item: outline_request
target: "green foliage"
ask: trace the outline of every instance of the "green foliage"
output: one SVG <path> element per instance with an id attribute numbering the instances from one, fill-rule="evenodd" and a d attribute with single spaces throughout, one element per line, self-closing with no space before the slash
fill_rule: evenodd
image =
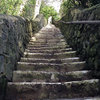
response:
<path id="1" fill-rule="evenodd" d="M 47 20 L 51 15 L 54 19 L 57 18 L 58 13 L 57 15 L 57 13 L 52 6 L 46 6 L 42 8 L 40 12 L 46 17 Z"/>
<path id="2" fill-rule="evenodd" d="M 95 5 L 100 3 L 100 0 L 89 0 L 91 4 L 91 5 Z"/>
<path id="3" fill-rule="evenodd" d="M 21 16 L 25 17 L 30 19 L 33 18 L 34 14 L 34 10 L 36 2 L 36 0 L 29 0 L 25 6 L 24 8 Z"/>
<path id="4" fill-rule="evenodd" d="M 92 6 L 100 3 L 100 0 L 64 0 L 64 1 L 61 8 L 61 12 L 65 13 L 69 10 L 67 9 L 74 8 L 88 8 Z"/>
<path id="5" fill-rule="evenodd" d="M 19 11 L 21 3 L 22 3 L 22 0 L 0 0 L 0 13 L 3 14 L 16 15 L 17 15 L 18 10 Z"/>

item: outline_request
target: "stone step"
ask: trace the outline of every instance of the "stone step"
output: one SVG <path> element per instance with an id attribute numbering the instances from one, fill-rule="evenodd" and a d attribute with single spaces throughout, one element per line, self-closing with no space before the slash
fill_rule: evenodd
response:
<path id="1" fill-rule="evenodd" d="M 43 41 L 53 42 L 60 41 L 61 42 L 65 42 L 65 39 L 61 39 L 57 38 L 59 39 L 56 38 L 54 39 L 36 39 L 36 41 L 45 42 Z M 30 42 L 34 42 L 34 39 L 31 39 Z"/>
<path id="2" fill-rule="evenodd" d="M 29 49 L 33 48 L 42 49 L 55 49 L 64 48 L 68 48 L 70 46 L 68 45 L 64 45 L 54 46 L 50 45 L 52 46 L 48 45 L 50 46 L 46 45 L 37 46 L 39 45 L 32 45 L 30 44 L 26 47 Z"/>
<path id="3" fill-rule="evenodd" d="M 57 45 L 51 44 L 39 44 L 29 43 L 27 46 L 40 47 L 66 47 L 70 45 L 64 44 L 55 44 Z"/>
<path id="4" fill-rule="evenodd" d="M 36 38 L 35 36 L 37 42 L 38 41 L 64 41 L 65 43 L 65 39 L 63 38 L 54 38 L 56 37 L 52 38 Z M 29 40 L 32 41 L 34 41 L 34 39 Z"/>
<path id="5" fill-rule="evenodd" d="M 48 40 L 55 39 L 64 39 L 64 37 L 62 36 L 57 36 L 59 35 L 55 36 L 49 35 L 50 36 L 45 35 L 41 35 L 37 36 L 36 34 L 35 38 L 38 39 L 45 39 L 43 40 L 48 39 Z"/>
<path id="6" fill-rule="evenodd" d="M 78 71 L 84 69 L 85 65 L 85 62 L 80 62 L 66 63 L 61 64 L 49 63 L 34 63 L 22 62 L 18 62 L 17 70 L 24 70 L 25 71 L 26 70 L 31 71 L 29 70 L 34 71 L 44 71 L 44 70 L 49 72 L 53 71 L 54 72 L 60 71 L 58 72 L 64 72 L 68 71 L 66 72 L 71 71 Z"/>
<path id="7" fill-rule="evenodd" d="M 6 95 L 7 100 L 35 100 L 51 99 L 64 98 L 77 98 L 98 96 L 99 94 L 99 80 L 97 79 L 94 79 L 90 80 L 79 81 L 63 82 L 56 82 L 52 83 L 48 82 L 9 82 L 8 84 L 7 93 L 7 97 Z"/>
<path id="8" fill-rule="evenodd" d="M 32 44 L 37 45 L 53 45 L 51 46 L 60 45 L 67 45 L 67 43 L 65 42 L 55 42 L 57 43 L 51 42 L 52 43 L 48 42 L 50 43 L 46 42 L 40 42 L 34 41 L 36 42 L 29 42 L 29 44 L 30 44 L 34 45 Z"/>
<path id="9" fill-rule="evenodd" d="M 51 46 L 56 46 L 54 45 L 58 46 L 62 46 L 65 45 L 63 46 L 67 45 L 68 45 L 68 44 L 64 42 L 58 43 L 39 43 L 29 42 L 29 45 L 36 45 L 40 46 L 41 45 L 46 46 L 44 45 Z"/>
<path id="10" fill-rule="evenodd" d="M 54 37 L 56 36 L 59 37 L 57 36 L 61 37 L 60 36 L 64 37 L 60 32 L 56 33 L 50 32 L 50 34 L 49 34 L 45 32 L 41 32 L 41 31 L 37 33 L 32 36 L 50 36 Z"/>
<path id="11" fill-rule="evenodd" d="M 66 48 L 64 49 L 60 48 L 62 49 L 58 49 L 54 50 L 50 49 L 49 50 L 47 49 L 43 50 L 45 49 L 25 49 L 25 52 L 32 53 L 52 53 L 50 54 L 55 53 L 60 53 L 65 52 L 72 51 L 72 48 Z"/>
<path id="12" fill-rule="evenodd" d="M 37 33 L 41 34 L 52 35 L 62 35 L 61 32 L 58 32 L 45 30 L 46 31 L 40 31 Z"/>
<path id="13" fill-rule="evenodd" d="M 58 33 L 49 32 L 51 33 L 49 34 L 45 32 L 40 32 L 42 31 L 39 32 L 34 34 L 33 37 L 36 36 L 46 36 L 44 35 L 49 36 L 60 36 L 64 37 L 60 32 Z"/>
<path id="14" fill-rule="evenodd" d="M 64 39 L 64 36 L 60 35 L 62 34 L 58 35 L 60 34 L 56 35 L 54 35 L 50 34 L 52 35 L 48 34 L 50 35 L 38 33 L 34 35 L 31 39 L 35 38 L 33 37 L 40 39 Z"/>
<path id="15" fill-rule="evenodd" d="M 76 56 L 76 51 L 67 51 L 69 52 L 56 53 L 32 53 L 24 52 L 24 57 L 29 58 L 40 58 L 51 59 L 55 58 L 56 59 L 61 59 L 65 58 L 74 57 Z"/>
<path id="16" fill-rule="evenodd" d="M 63 73 L 57 72 L 53 72 L 39 71 L 14 71 L 13 74 L 13 82 L 63 82 L 74 81 L 78 81 L 83 80 L 92 79 L 91 75 L 89 71 L 81 71 L 67 72 Z"/>
<path id="17" fill-rule="evenodd" d="M 77 57 L 72 57 L 74 58 L 70 58 L 60 59 L 43 59 L 29 58 L 21 58 L 21 62 L 28 62 L 31 63 L 29 62 L 36 63 L 65 63 L 74 62 L 78 62 L 79 60 L 79 58 Z"/>
<path id="18" fill-rule="evenodd" d="M 47 40 L 52 39 L 65 39 L 64 36 L 60 35 L 53 35 L 55 36 L 51 35 L 41 34 L 39 35 L 40 34 L 36 35 L 30 39 L 33 39 L 35 37 L 37 39 L 49 39 Z"/>
<path id="19" fill-rule="evenodd" d="M 67 99 L 69 98 L 63 99 L 58 99 L 60 98 L 56 99 L 42 99 L 45 100 L 100 100 L 100 97 L 82 97 L 84 98 L 79 98 Z"/>
<path id="20" fill-rule="evenodd" d="M 32 40 L 29 42 L 40 43 L 62 43 L 62 42 L 66 43 L 66 41 L 64 40 L 42 40 L 44 41 L 36 40 Z"/>

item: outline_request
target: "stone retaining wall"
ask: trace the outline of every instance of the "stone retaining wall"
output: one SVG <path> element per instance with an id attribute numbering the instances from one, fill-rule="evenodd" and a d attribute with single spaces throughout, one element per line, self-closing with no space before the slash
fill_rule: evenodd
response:
<path id="1" fill-rule="evenodd" d="M 25 19 L 20 17 L 8 16 L 4 15 L 0 15 L 0 72 L 2 72 L 6 75 L 9 80 L 11 80 L 12 75 L 12 71 L 16 68 L 16 63 L 20 58 L 21 55 L 22 57 L 25 48 L 27 44 L 28 43 L 32 33 L 31 22 Z"/>
<path id="2" fill-rule="evenodd" d="M 68 25 L 60 22 L 55 23 L 55 25 L 59 27 L 60 27 L 60 28 L 66 39 L 66 40 L 69 44 L 74 50 L 77 50 L 77 54 L 81 57 L 82 60 L 86 60 L 87 65 L 86 68 L 87 69 L 92 70 L 95 76 L 98 77 L 100 76 L 100 24 L 71 24 Z M 75 21 L 80 20 L 78 21 L 85 20 L 100 20 L 100 4 L 97 5 L 92 7 L 81 11 L 78 9 L 76 9 L 70 10 L 68 14 L 61 19 L 62 20 L 66 22 L 66 21 L 70 21 L 74 20 Z"/>
<path id="3" fill-rule="evenodd" d="M 46 25 L 46 21 L 43 16 L 37 17 L 34 21 L 32 20 L 30 21 L 21 17 L 14 16 L 0 15 L 0 72 L 2 72 L 6 75 L 9 80 L 11 80 L 12 76 L 12 71 L 16 69 L 16 62 L 21 59 L 19 58 L 22 56 L 26 46 L 30 39 L 33 33 L 35 33 L 39 31 L 42 27 Z"/>
<path id="4" fill-rule="evenodd" d="M 30 39 L 33 34 L 37 32 L 48 23 L 46 22 L 45 18 L 41 15 L 38 16 L 40 17 L 37 17 L 34 21 L 32 20 L 25 19 L 21 17 L 15 16 L 0 15 L 0 100 L 4 100 L 5 95 L 6 91 L 6 89 L 7 81 L 11 81 L 12 79 L 13 71 L 16 69 L 17 63 L 20 59 L 20 58 L 23 54 L 26 47 L 29 42 Z"/>

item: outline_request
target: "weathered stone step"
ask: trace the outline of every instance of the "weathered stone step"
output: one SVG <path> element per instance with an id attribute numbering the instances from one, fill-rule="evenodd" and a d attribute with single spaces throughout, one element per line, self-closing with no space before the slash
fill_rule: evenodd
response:
<path id="1" fill-rule="evenodd" d="M 52 40 L 50 39 L 55 40 L 65 39 L 64 38 L 63 36 L 54 36 L 50 35 L 52 36 L 48 35 L 50 36 L 45 35 L 41 35 L 39 36 L 35 36 L 36 39 L 42 39 L 46 40 L 44 39 Z"/>
<path id="2" fill-rule="evenodd" d="M 24 70 L 25 71 L 26 70 L 31 71 L 29 70 L 34 71 L 45 71 L 43 70 L 51 72 L 52 71 L 57 72 L 57 71 L 61 72 L 72 71 L 78 71 L 84 69 L 85 65 L 85 62 L 80 62 L 66 63 L 61 64 L 49 63 L 34 63 L 22 62 L 18 62 L 18 64 L 17 69 L 20 70 Z"/>
<path id="3" fill-rule="evenodd" d="M 66 58 L 71 57 L 75 57 L 76 55 L 76 51 L 67 51 L 69 52 L 56 53 L 51 53 L 53 54 L 49 53 L 32 53 L 24 52 L 24 57 L 31 58 L 46 58 L 44 59 L 48 58 L 51 59 L 55 58 L 58 59 L 56 58 L 61 59 L 68 57 Z"/>
<path id="4" fill-rule="evenodd" d="M 55 44 L 40 44 L 30 43 L 26 46 L 30 46 L 41 47 L 56 47 L 54 46 L 59 47 L 66 47 L 70 45 L 64 44 L 59 44 L 61 43 L 57 44 L 53 45 Z"/>
<path id="5" fill-rule="evenodd" d="M 41 39 L 43 40 L 39 40 L 33 41 L 35 40 L 30 40 L 30 42 L 33 42 L 36 43 L 34 42 L 39 43 L 54 43 L 65 42 L 66 44 L 66 41 L 64 40 L 47 40 Z"/>
<path id="6" fill-rule="evenodd" d="M 42 34 L 53 35 L 62 35 L 61 32 L 58 32 L 45 30 L 46 31 L 39 31 L 38 33 Z"/>
<path id="7" fill-rule="evenodd" d="M 36 41 L 64 41 L 65 43 L 65 39 L 61 38 L 36 38 Z M 32 38 L 30 41 L 34 41 Z"/>
<path id="8" fill-rule="evenodd" d="M 50 34 L 54 35 L 52 34 L 56 35 L 58 34 L 62 35 L 60 31 L 56 31 L 56 32 L 52 30 L 53 31 L 50 30 L 49 32 L 48 29 L 41 31 L 38 32 L 41 34 L 48 34 L 46 35 Z"/>
<path id="9" fill-rule="evenodd" d="M 56 46 L 54 45 L 59 46 L 65 46 L 69 44 L 65 43 L 67 44 L 59 43 L 53 44 L 55 43 L 51 44 L 45 44 L 47 43 L 43 44 L 39 44 L 32 42 L 34 43 L 29 43 L 29 45 L 38 46 Z"/>
<path id="10" fill-rule="evenodd" d="M 72 58 L 59 59 L 43 59 L 29 58 L 21 58 L 21 62 L 28 62 L 31 63 L 29 62 L 36 63 L 64 63 L 77 62 L 79 61 L 79 58 L 77 57 L 74 57 Z"/>
<path id="11" fill-rule="evenodd" d="M 57 35 L 53 34 L 47 34 L 38 33 L 34 34 L 34 36 L 33 35 L 31 39 L 33 39 L 35 36 L 37 38 L 48 39 L 55 38 L 60 39 L 64 39 L 64 36 L 60 34 L 55 34 Z"/>
<path id="12" fill-rule="evenodd" d="M 44 42 L 38 42 L 34 41 L 36 42 L 29 42 L 29 44 L 40 45 L 54 45 L 52 46 L 57 45 L 67 45 L 67 43 L 65 42 L 55 42 L 57 43 L 51 42 L 52 43 Z"/>
<path id="13" fill-rule="evenodd" d="M 37 46 L 39 45 L 33 45 L 29 44 L 27 47 L 28 49 L 32 48 L 45 49 L 55 49 L 64 48 L 68 48 L 70 46 L 68 45 L 64 45 L 54 46 L 50 45 L 52 46 L 48 45 L 50 46 L 46 45 Z"/>
<path id="14" fill-rule="evenodd" d="M 79 98 L 67 99 L 69 98 L 63 99 L 58 99 L 60 98 L 56 99 L 42 99 L 45 100 L 100 100 L 100 97 L 82 97 L 84 98 Z"/>
<path id="15" fill-rule="evenodd" d="M 54 35 L 50 34 L 44 34 L 38 33 L 34 35 L 31 39 L 35 38 L 34 37 L 38 38 L 47 39 L 55 38 L 60 39 L 64 39 L 64 36 L 60 34 L 55 35 L 54 33 Z"/>
<path id="16" fill-rule="evenodd" d="M 14 71 L 13 74 L 13 81 L 16 82 L 63 82 L 74 81 L 78 81 L 83 80 L 92 79 L 91 75 L 89 71 L 81 71 L 67 72 L 63 73 L 57 72 L 52 72 L 38 71 Z"/>
<path id="17" fill-rule="evenodd" d="M 60 53 L 65 52 L 72 51 L 72 48 L 68 48 L 62 49 L 63 48 L 59 49 L 55 49 L 57 50 L 53 49 L 54 50 L 50 49 L 51 50 L 45 49 L 46 50 L 42 49 L 26 49 L 25 52 L 36 53 Z"/>
<path id="18" fill-rule="evenodd" d="M 98 96 L 99 94 L 99 80 L 95 79 L 91 79 L 93 80 L 76 81 L 68 82 L 61 82 L 63 83 L 59 82 L 52 83 L 42 82 L 12 82 L 14 83 L 10 82 L 8 83 L 7 94 L 6 98 L 8 99 L 6 100 L 21 100 L 19 99 L 24 100 L 39 100 L 48 99 L 65 98 L 77 98 Z"/>
<path id="19" fill-rule="evenodd" d="M 47 40 L 45 39 L 52 40 L 50 39 L 55 40 L 65 40 L 65 38 L 61 36 L 56 35 L 58 36 L 54 36 L 50 35 L 52 36 L 48 35 L 50 36 L 45 35 L 41 35 L 39 36 L 35 36 L 30 39 L 33 40 L 34 40 L 35 37 L 37 41 L 38 39 L 43 40 Z"/>

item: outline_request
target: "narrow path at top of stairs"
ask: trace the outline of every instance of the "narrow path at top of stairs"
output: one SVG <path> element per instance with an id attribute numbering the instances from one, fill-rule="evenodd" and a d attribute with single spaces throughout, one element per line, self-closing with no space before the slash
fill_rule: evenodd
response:
<path id="1" fill-rule="evenodd" d="M 99 81 L 98 79 L 94 79 L 91 74 L 90 71 L 84 69 L 85 65 L 85 61 L 80 61 L 78 56 L 77 58 L 75 50 L 74 52 L 66 42 L 63 35 L 61 33 L 59 29 L 58 29 L 53 25 L 47 25 L 47 26 L 43 28 L 36 34 L 32 37 L 25 51 L 23 56 L 20 61 L 21 62 L 18 62 L 17 70 L 13 72 L 13 82 L 9 82 L 8 84 L 6 100 L 43 100 L 47 99 L 50 100 L 52 99 L 57 100 L 71 98 L 78 98 L 91 97 L 98 96 L 99 92 Z M 94 100 L 100 100 L 98 98 Z M 78 99 L 72 99 L 75 100 L 80 100 Z M 85 99 L 79 99 L 82 100 L 87 100 Z M 93 100 L 95 99 L 91 99 L 89 100 Z"/>

